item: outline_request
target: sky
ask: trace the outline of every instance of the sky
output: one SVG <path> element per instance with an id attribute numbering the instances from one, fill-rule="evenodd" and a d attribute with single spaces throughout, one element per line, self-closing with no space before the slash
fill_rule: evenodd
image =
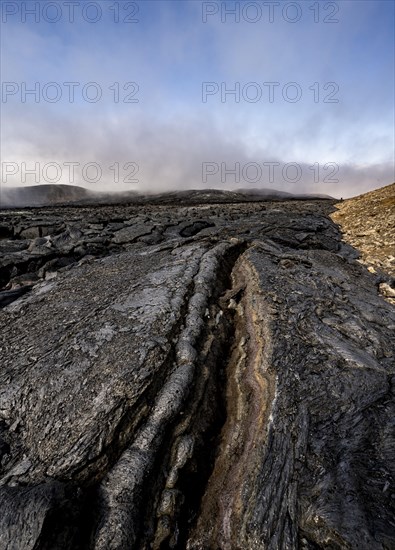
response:
<path id="1" fill-rule="evenodd" d="M 53 183 L 73 184 L 100 191 L 123 191 L 131 189 L 146 192 L 199 188 L 273 188 L 296 193 L 323 193 L 345 198 L 394 182 L 394 2 L 386 0 L 204 2 L 192 0 L 124 2 L 109 1 L 41 1 L 2 1 L 1 6 L 1 187 Z"/>

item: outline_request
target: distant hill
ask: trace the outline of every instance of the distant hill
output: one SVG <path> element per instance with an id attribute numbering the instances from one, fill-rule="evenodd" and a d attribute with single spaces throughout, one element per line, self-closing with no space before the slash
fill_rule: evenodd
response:
<path id="1" fill-rule="evenodd" d="M 79 186 L 57 184 L 55 185 L 48 184 L 23 187 L 1 187 L 0 192 L 0 208 L 37 207 L 74 204 L 76 205 L 138 203 L 169 204 L 191 203 L 195 204 L 206 203 L 226 203 L 271 200 L 290 200 L 301 199 L 305 200 L 324 199 L 333 199 L 326 195 L 293 194 L 272 189 L 253 189 L 221 190 L 215 189 L 171 191 L 160 193 L 138 193 L 134 191 L 109 193 L 91 191 Z"/>
<path id="2" fill-rule="evenodd" d="M 134 200 L 137 195 L 135 192 L 131 191 L 124 193 L 113 193 L 95 192 L 79 186 L 56 184 L 47 184 L 23 187 L 0 187 L 0 208 L 42 207 L 45 206 L 68 205 L 86 205 L 129 202 Z"/>
<path id="3" fill-rule="evenodd" d="M 57 184 L 55 185 L 47 184 L 49 185 L 39 185 L 23 187 L 2 187 L 0 191 L 0 208 L 32 206 L 43 206 L 60 204 L 72 202 L 77 202 L 89 200 L 96 195 L 85 188 L 77 186 Z"/>
<path id="4" fill-rule="evenodd" d="M 303 199 L 307 200 L 312 199 L 329 199 L 333 200 L 333 197 L 325 194 L 294 194 L 287 192 L 266 188 L 252 188 L 248 189 L 240 189 L 236 190 L 236 192 L 249 197 L 256 197 L 258 200 L 263 198 L 268 199 L 272 198 L 275 199 L 282 199 L 286 200 L 291 199 Z"/>

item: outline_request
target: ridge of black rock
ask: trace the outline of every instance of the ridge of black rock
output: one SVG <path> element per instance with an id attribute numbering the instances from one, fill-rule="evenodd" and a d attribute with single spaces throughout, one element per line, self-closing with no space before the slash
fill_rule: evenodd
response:
<path id="1" fill-rule="evenodd" d="M 77 550 L 104 549 L 297 549 L 336 548 L 389 549 L 395 546 L 393 524 L 394 402 L 393 398 L 395 309 L 379 292 L 376 277 L 355 260 L 359 253 L 341 241 L 340 231 L 328 216 L 334 210 L 330 200 L 228 204 L 114 206 L 10 211 L 3 214 L 0 231 L 1 275 L 4 293 L 30 286 L 32 290 L 0 310 L 0 548 Z"/>

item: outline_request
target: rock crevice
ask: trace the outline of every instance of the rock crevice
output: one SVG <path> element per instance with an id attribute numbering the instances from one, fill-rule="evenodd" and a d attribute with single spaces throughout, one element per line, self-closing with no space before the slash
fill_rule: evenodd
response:
<path id="1" fill-rule="evenodd" d="M 128 236 L 128 240 L 75 264 L 57 268 L 53 277 L 39 277 L 25 294 L 0 310 L 0 341 L 2 368 L 0 375 L 0 547 L 8 550 L 213 549 L 295 549 L 337 548 L 388 549 L 394 547 L 393 522 L 394 399 L 393 395 L 395 308 L 378 293 L 376 276 L 355 261 L 355 254 L 342 244 L 339 231 L 328 217 L 328 204 L 297 203 L 175 207 L 171 222 L 168 208 L 146 208 L 135 224 L 128 209 L 109 213 L 107 221 L 91 218 L 88 227 L 78 220 L 74 246 L 86 246 L 90 233 Z M 28 253 L 11 247 L 2 265 L 12 274 L 13 254 L 17 262 Z"/>

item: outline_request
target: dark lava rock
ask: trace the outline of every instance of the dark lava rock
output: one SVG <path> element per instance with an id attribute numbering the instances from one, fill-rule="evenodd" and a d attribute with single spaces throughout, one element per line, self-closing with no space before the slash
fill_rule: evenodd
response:
<path id="1" fill-rule="evenodd" d="M 287 201 L 280 203 L 199 204 L 106 206 L 39 210 L 40 219 L 50 219 L 55 232 L 45 237 L 52 245 L 53 258 L 17 249 L 8 251 L 0 262 L 0 273 L 5 286 L 13 276 L 33 271 L 40 279 L 28 294 L 25 288 L 0 293 L 0 409 L 0 548 L 23 550 L 236 549 L 394 549 L 394 513 L 394 347 L 395 309 L 379 292 L 380 281 L 356 260 L 351 247 L 343 245 L 338 227 L 328 218 L 333 209 L 332 201 Z M 8 210 L 1 223 L 11 231 L 34 214 Z M 57 278 L 43 280 L 54 269 Z"/>
<path id="2" fill-rule="evenodd" d="M 191 224 L 190 224 L 185 227 L 180 231 L 180 235 L 183 237 L 189 237 L 193 236 L 197 234 L 204 229 L 215 226 L 213 225 L 215 224 L 202 220 L 198 220 L 200 221 L 195 221 Z"/>
<path id="3" fill-rule="evenodd" d="M 3 307 L 11 303 L 19 298 L 27 292 L 32 289 L 32 285 L 28 285 L 26 286 L 22 286 L 18 288 L 16 288 L 12 290 L 0 291 L 0 307 Z"/>
<path id="4" fill-rule="evenodd" d="M 119 230 L 115 232 L 113 239 L 114 243 L 119 244 L 131 243 L 135 241 L 139 238 L 148 235 L 153 231 L 154 227 L 153 225 L 137 224 Z"/>

